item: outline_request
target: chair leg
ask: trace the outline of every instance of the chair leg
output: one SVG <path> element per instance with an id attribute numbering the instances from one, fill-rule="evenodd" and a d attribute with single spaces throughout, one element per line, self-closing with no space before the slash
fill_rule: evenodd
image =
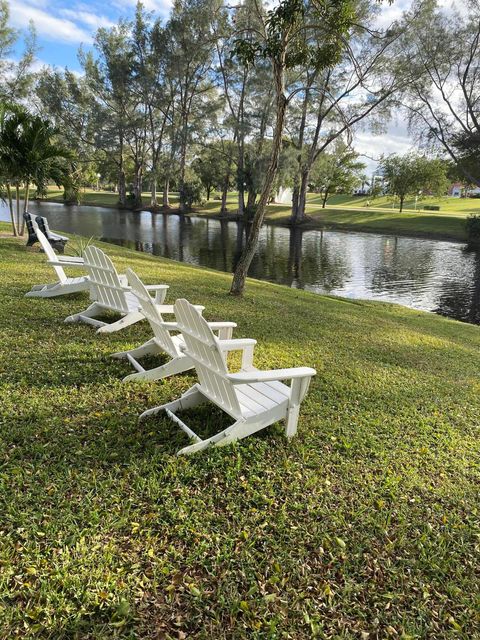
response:
<path id="1" fill-rule="evenodd" d="M 118 331 L 146 318 L 141 312 L 137 311 L 135 312 L 130 312 L 123 317 L 119 320 L 110 324 L 106 324 L 98 329 L 96 333 L 110 333 Z"/>
<path id="2" fill-rule="evenodd" d="M 68 323 L 78 322 L 82 321 L 82 317 L 87 318 L 93 318 L 98 315 L 102 313 L 104 309 L 94 302 L 85 310 L 81 312 L 67 317 L 63 322 Z"/>
<path id="3" fill-rule="evenodd" d="M 144 412 L 139 416 L 139 422 L 146 418 L 157 414 L 166 409 L 173 411 L 191 408 L 206 402 L 206 398 L 201 394 L 196 385 L 194 385 L 182 395 L 179 399 L 163 405 L 155 407 Z"/>
<path id="4" fill-rule="evenodd" d="M 287 410 L 285 434 L 287 438 L 291 438 L 296 434 L 300 408 L 300 404 L 306 393 L 310 382 L 310 378 L 296 378 L 292 380 L 289 405 Z"/>
<path id="5" fill-rule="evenodd" d="M 147 371 L 133 373 L 127 376 L 123 380 L 123 382 L 136 381 L 152 381 L 162 379 L 192 369 L 194 365 L 190 358 L 186 356 L 181 356 L 175 358 L 163 365 Z"/>
<path id="6" fill-rule="evenodd" d="M 124 359 L 129 355 L 135 358 L 140 358 L 149 355 L 156 355 L 162 351 L 153 338 L 139 347 L 133 349 L 120 352 L 111 353 L 111 357 L 119 359 Z"/>

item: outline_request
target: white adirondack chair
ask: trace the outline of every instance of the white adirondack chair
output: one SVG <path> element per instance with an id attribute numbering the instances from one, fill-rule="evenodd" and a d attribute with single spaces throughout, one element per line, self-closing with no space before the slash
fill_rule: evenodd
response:
<path id="1" fill-rule="evenodd" d="M 84 262 L 83 258 L 60 255 L 56 254 L 45 236 L 41 231 L 33 220 L 31 221 L 35 229 L 35 233 L 47 257 L 48 264 L 52 265 L 59 281 L 50 284 L 34 285 L 30 291 L 26 293 L 26 297 L 36 297 L 45 298 L 52 297 L 89 290 L 90 286 L 90 282 L 87 275 L 76 277 L 67 277 L 63 267 L 77 267 L 84 268 Z"/>
<path id="2" fill-rule="evenodd" d="M 191 358 L 183 351 L 185 343 L 176 322 L 166 322 L 162 316 L 161 309 L 152 298 L 145 286 L 133 270 L 127 269 L 126 274 L 132 292 L 140 302 L 142 310 L 152 329 L 154 337 L 140 347 L 127 351 L 114 353 L 111 357 L 120 358 L 127 358 L 137 372 L 124 377 L 123 382 L 138 380 L 158 380 L 193 368 L 194 364 Z M 166 353 L 172 359 L 164 365 L 146 371 L 136 359 L 149 355 L 156 355 L 160 353 Z M 237 323 L 229 322 L 210 322 L 208 327 L 217 332 L 220 339 L 230 339 Z M 205 307 L 199 306 L 194 307 L 201 313 Z"/>
<path id="3" fill-rule="evenodd" d="M 140 309 L 140 302 L 127 284 L 124 276 L 119 276 L 110 258 L 100 249 L 94 246 L 88 246 L 85 251 L 85 267 L 89 273 L 90 285 L 90 296 L 93 301 L 89 307 L 81 312 L 67 317 L 64 322 L 84 322 L 98 327 L 97 333 L 109 333 L 117 331 L 144 319 L 144 315 Z M 169 285 L 147 285 L 147 290 L 156 292 L 156 303 L 162 305 Z M 122 316 L 119 320 L 109 323 L 97 319 L 96 316 L 103 315 L 106 311 L 112 311 Z M 173 313 L 173 306 L 161 305 L 161 310 L 165 313 Z"/>
<path id="4" fill-rule="evenodd" d="M 140 420 L 163 411 L 190 436 L 194 443 L 180 450 L 178 454 L 190 454 L 212 446 L 223 446 L 254 433 L 282 419 L 286 419 L 286 434 L 288 438 L 296 434 L 300 405 L 307 391 L 311 377 L 316 374 L 316 370 L 308 367 L 261 371 L 253 367 L 253 348 L 257 341 L 248 339 L 228 340 L 219 340 L 213 333 L 207 322 L 188 301 L 181 299 L 175 302 L 175 314 L 185 342 L 185 351 L 194 363 L 199 381 L 177 400 L 141 413 Z M 232 425 L 216 435 L 203 440 L 196 434 L 176 415 L 175 411 L 190 408 L 202 403 L 208 399 L 236 420 Z M 243 350 L 242 371 L 230 374 L 226 366 L 225 353 L 234 350 Z M 284 385 L 282 380 L 292 380 L 291 386 Z"/>

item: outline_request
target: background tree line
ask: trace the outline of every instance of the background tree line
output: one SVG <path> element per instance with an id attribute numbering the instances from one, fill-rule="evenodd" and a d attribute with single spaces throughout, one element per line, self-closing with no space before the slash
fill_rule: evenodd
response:
<path id="1" fill-rule="evenodd" d="M 386 26 L 382 20 L 383 5 L 373 0 L 282 0 L 270 10 L 253 0 L 232 7 L 215 0 L 176 0 L 168 19 L 163 21 L 138 3 L 133 18 L 96 32 L 93 50 L 78 50 L 82 73 L 46 68 L 36 74 L 29 72 L 36 52 L 33 30 L 27 38 L 23 58 L 6 73 L 0 83 L 0 98 L 7 103 L 27 104 L 29 111 L 52 124 L 56 144 L 68 150 L 70 174 L 65 198 L 75 200 L 80 187 L 100 173 L 103 183 L 114 185 L 120 207 L 170 207 L 169 191 L 178 190 L 181 211 L 200 198 L 201 189 L 220 192 L 219 212 L 227 214 L 227 192 L 236 191 L 238 214 L 253 222 L 252 247 L 255 243 L 255 228 L 261 226 L 266 205 L 279 185 L 292 187 L 291 222 L 296 225 L 306 219 L 306 193 L 313 187 L 327 195 L 338 188 L 350 188 L 363 169 L 351 146 L 357 128 L 366 126 L 377 132 L 385 129 L 393 109 L 405 109 L 422 155 L 447 155 L 468 181 L 480 184 L 478 50 L 480 33 L 480 11 L 476 1 L 462 6 L 462 13 L 441 8 L 432 0 L 417 0 L 399 18 Z M 0 57 L 5 67 L 16 35 L 8 26 L 8 3 L 0 1 Z M 150 190 L 149 203 L 142 202 L 142 191 Z"/>

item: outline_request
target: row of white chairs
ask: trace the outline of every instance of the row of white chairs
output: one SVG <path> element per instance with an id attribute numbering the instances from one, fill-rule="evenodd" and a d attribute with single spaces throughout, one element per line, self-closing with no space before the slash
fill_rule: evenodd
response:
<path id="1" fill-rule="evenodd" d="M 49 262 L 55 271 L 59 281 L 52 284 L 36 285 L 26 295 L 30 297 L 51 297 L 81 291 L 89 291 L 91 303 L 86 309 L 66 318 L 65 322 L 84 322 L 97 327 L 97 333 L 112 333 L 146 318 L 154 336 L 145 343 L 133 349 L 112 354 L 116 358 L 126 358 L 136 371 L 123 380 L 157 380 L 192 369 L 196 370 L 198 381 L 177 400 L 148 410 L 141 414 L 140 419 L 164 412 L 190 437 L 191 444 L 181 449 L 177 454 L 190 454 L 208 447 L 225 445 L 252 434 L 280 420 L 286 420 L 286 437 L 291 438 L 297 430 L 300 405 L 307 392 L 311 378 L 317 373 L 313 368 L 304 367 L 262 371 L 253 366 L 255 339 L 233 339 L 232 334 L 236 324 L 232 322 L 208 322 L 203 316 L 204 306 L 193 305 L 185 299 L 177 299 L 173 306 L 164 304 L 168 288 L 167 284 L 145 285 L 132 269 L 127 269 L 125 275 L 118 274 L 110 258 L 99 248 L 91 245 L 86 248 L 83 257 L 57 256 L 42 232 L 37 228 L 36 233 Z M 232 425 L 211 437 L 200 438 L 176 413 L 208 401 L 219 407 L 234 420 Z M 138 360 L 159 353 L 169 355 L 169 362 L 146 371 Z M 233 351 L 242 351 L 241 370 L 230 374 L 227 364 L 227 354 Z M 66 266 L 83 268 L 88 275 L 74 278 L 67 277 L 64 270 Z M 110 323 L 100 319 L 107 311 L 113 311 L 122 317 Z M 174 315 L 174 321 L 165 320 L 164 315 Z"/>

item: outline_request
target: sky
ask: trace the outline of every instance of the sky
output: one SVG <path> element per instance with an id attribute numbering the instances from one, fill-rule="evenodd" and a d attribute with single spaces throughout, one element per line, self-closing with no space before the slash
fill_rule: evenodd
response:
<path id="1" fill-rule="evenodd" d="M 39 48 L 36 66 L 40 68 L 46 65 L 62 68 L 67 67 L 72 71 L 81 71 L 76 55 L 80 44 L 87 49 L 91 47 L 95 31 L 99 28 L 112 26 L 121 18 L 131 18 L 135 8 L 136 0 L 111 0 L 107 2 L 100 2 L 96 0 L 71 1 L 65 0 L 9 0 L 10 10 L 10 25 L 23 32 L 31 19 L 35 26 Z M 367 172 L 372 172 L 378 163 L 374 160 L 384 153 L 405 153 L 412 150 L 412 142 L 409 136 L 405 122 L 398 119 L 387 124 L 387 132 L 381 135 L 373 135 L 368 130 L 356 132 L 353 145 L 357 151 L 366 156 L 361 159 L 367 166 Z M 385 27 L 401 15 L 402 11 L 408 6 L 410 0 L 397 0 L 390 5 L 385 2 L 380 21 Z M 145 8 L 166 19 L 171 6 L 171 0 L 142 0 Z"/>

